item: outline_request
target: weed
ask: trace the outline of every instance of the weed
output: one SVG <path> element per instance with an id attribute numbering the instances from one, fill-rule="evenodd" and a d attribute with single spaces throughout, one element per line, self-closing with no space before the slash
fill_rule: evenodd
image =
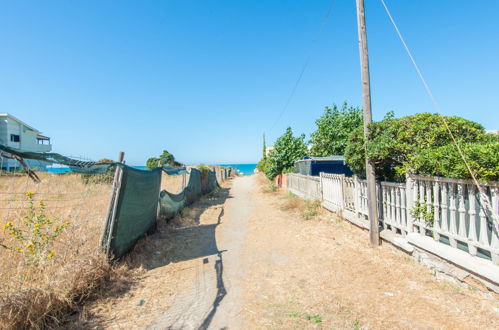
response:
<path id="1" fill-rule="evenodd" d="M 298 196 L 290 192 L 287 192 L 287 193 L 281 196 L 280 199 L 286 200 L 289 199 L 294 199 L 298 198 Z"/>
<path id="2" fill-rule="evenodd" d="M 293 313 L 289 313 L 287 316 L 291 318 L 296 318 L 300 317 L 300 314 L 295 312 Z"/>
<path id="3" fill-rule="evenodd" d="M 211 169 L 208 165 L 202 164 L 199 165 L 195 167 L 201 172 L 201 176 L 203 180 L 207 178 Z"/>
<path id="4" fill-rule="evenodd" d="M 318 314 L 314 315 L 310 315 L 308 314 L 304 317 L 306 317 L 306 319 L 311 321 L 317 324 L 322 323 L 322 317 Z"/>
<path id="5" fill-rule="evenodd" d="M 277 191 L 277 187 L 273 182 L 269 182 L 262 188 L 263 192 L 268 193 L 275 193 Z"/>
<path id="6" fill-rule="evenodd" d="M 360 330 L 361 328 L 361 324 L 359 320 L 355 320 L 353 323 L 353 325 L 352 325 L 354 330 Z"/>
<path id="7" fill-rule="evenodd" d="M 189 207 L 185 207 L 181 210 L 180 214 L 182 218 L 186 218 L 190 216 L 191 212 L 191 209 Z"/>
<path id="8" fill-rule="evenodd" d="M 304 211 L 301 214 L 304 220 L 309 220 L 317 216 L 319 210 L 321 206 L 320 201 L 316 200 L 317 201 L 308 201 L 308 200 L 304 203 L 306 203 L 306 207 Z"/>
<path id="9" fill-rule="evenodd" d="M 468 290 L 472 291 L 473 292 L 477 291 L 477 288 L 473 286 L 469 285 L 468 286 Z"/>
<path id="10" fill-rule="evenodd" d="M 66 221 L 57 225 L 53 222 L 59 220 L 56 218 L 52 219 L 45 214 L 45 204 L 43 200 L 37 201 L 39 206 L 35 206 L 34 195 L 31 191 L 26 194 L 28 205 L 28 213 L 18 221 L 14 222 L 10 221 L 3 225 L 2 229 L 8 231 L 8 234 L 15 240 L 11 245 L 0 244 L 0 247 L 13 252 L 21 254 L 26 262 L 31 265 L 38 266 L 43 265 L 56 255 L 52 247 L 54 241 L 64 230 L 70 223 Z"/>

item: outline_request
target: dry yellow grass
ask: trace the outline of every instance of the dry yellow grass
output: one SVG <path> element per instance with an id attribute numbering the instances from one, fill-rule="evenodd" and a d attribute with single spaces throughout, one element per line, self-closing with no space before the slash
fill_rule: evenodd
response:
<path id="1" fill-rule="evenodd" d="M 91 294 L 105 281 L 109 279 L 111 269 L 99 247 L 102 228 L 109 201 L 111 184 L 83 184 L 78 174 L 59 175 L 47 173 L 40 173 L 41 183 L 37 184 L 24 176 L 14 177 L 0 176 L 0 221 L 2 225 L 10 221 L 16 226 L 20 226 L 21 219 L 29 213 L 28 203 L 26 193 L 31 191 L 36 209 L 39 209 L 41 200 L 45 205 L 45 214 L 57 225 L 67 221 L 68 225 L 57 239 L 53 242 L 54 257 L 39 265 L 28 264 L 21 254 L 0 247 L 0 329 L 39 328 L 45 326 L 56 326 L 67 311 Z M 8 230 L 1 230 L 0 235 L 0 242 L 7 246 L 23 247 L 26 242 L 21 242 L 10 236 Z"/>
<path id="2" fill-rule="evenodd" d="M 184 186 L 188 184 L 189 178 L 189 174 L 175 175 L 169 175 L 163 172 L 162 174 L 161 185 L 161 190 L 166 190 L 171 193 L 175 194 L 179 193 L 183 190 Z"/>
<path id="3" fill-rule="evenodd" d="M 243 324 L 241 328 L 256 329 L 499 329 L 498 302 L 488 291 L 482 292 L 477 288 L 466 288 L 445 280 L 439 280 L 425 267 L 411 260 L 408 256 L 386 243 L 375 249 L 369 247 L 368 233 L 326 211 L 305 222 L 300 215 L 304 210 L 290 203 L 282 191 L 272 195 L 255 188 L 253 199 L 255 211 L 250 218 L 246 250 L 247 254 L 242 256 L 246 267 Z"/>
<path id="4" fill-rule="evenodd" d="M 21 254 L 0 247 L 0 329 L 39 328 L 56 327 L 65 321 L 69 312 L 80 307 L 82 301 L 90 297 L 102 296 L 104 283 L 111 281 L 113 287 L 121 287 L 124 278 L 132 275 L 126 265 L 111 266 L 100 249 L 100 241 L 109 201 L 111 184 L 84 184 L 78 174 L 64 174 L 38 173 L 42 182 L 37 184 L 25 176 L 0 176 L 0 226 L 10 222 L 18 227 L 22 218 L 29 213 L 27 193 L 31 191 L 36 209 L 40 207 L 40 200 L 44 203 L 46 216 L 54 221 L 54 225 L 60 225 L 67 221 L 68 225 L 59 237 L 55 240 L 52 248 L 56 255 L 41 266 L 29 265 Z M 180 193 L 190 177 L 180 175 L 170 176 L 163 173 L 161 188 L 173 193 Z M 0 230 L 0 243 L 7 246 L 18 247 L 20 242 L 11 237 L 8 230 Z M 104 285 L 109 289 L 111 285 Z"/>

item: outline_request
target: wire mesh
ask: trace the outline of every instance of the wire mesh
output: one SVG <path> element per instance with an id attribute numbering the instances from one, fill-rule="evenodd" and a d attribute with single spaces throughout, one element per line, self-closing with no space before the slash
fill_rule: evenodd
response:
<path id="1" fill-rule="evenodd" d="M 38 171 L 36 173 L 42 182 L 37 183 L 23 173 L 9 173 L 2 171 L 0 175 L 0 231 L 0 279 L 3 284 L 0 288 L 0 299 L 32 289 L 55 291 L 65 289 L 75 273 L 86 263 L 101 258 L 100 239 L 102 228 L 107 212 L 112 183 L 102 179 L 102 174 L 89 177 L 75 173 L 54 173 Z M 25 219 L 40 216 L 41 212 L 53 225 L 45 227 L 52 233 L 57 226 L 64 226 L 60 234 L 51 243 L 49 249 L 51 256 L 39 255 L 42 261 L 36 262 L 26 257 L 36 228 L 27 227 Z M 45 168 L 45 163 L 38 161 L 30 161 L 30 168 Z M 13 235 L 12 228 L 23 230 L 23 235 Z"/>

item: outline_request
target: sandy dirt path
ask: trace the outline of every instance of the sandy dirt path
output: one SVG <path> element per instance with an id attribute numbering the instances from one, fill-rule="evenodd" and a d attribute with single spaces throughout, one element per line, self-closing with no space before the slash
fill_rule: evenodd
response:
<path id="1" fill-rule="evenodd" d="M 204 198 L 181 217 L 141 242 L 132 254 L 129 263 L 141 270 L 131 285 L 114 295 L 89 307 L 87 311 L 89 318 L 82 328 L 129 329 L 301 329 L 308 328 L 331 329 L 451 329 L 499 329 L 499 303 L 492 295 L 461 287 L 446 281 L 439 281 L 424 267 L 411 260 L 403 253 L 386 244 L 374 250 L 368 247 L 368 234 L 323 210 L 306 220 L 301 213 L 311 206 L 298 199 L 282 193 L 264 192 L 264 181 L 256 176 L 236 178 L 218 193 Z"/>

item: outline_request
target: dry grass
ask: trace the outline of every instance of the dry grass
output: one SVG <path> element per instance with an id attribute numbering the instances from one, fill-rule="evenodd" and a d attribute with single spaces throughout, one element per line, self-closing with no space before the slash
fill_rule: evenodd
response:
<path id="1" fill-rule="evenodd" d="M 344 221 L 335 221 L 331 214 L 325 216 L 319 215 L 309 221 L 303 221 L 299 214 L 304 210 L 285 207 L 290 204 L 285 195 L 274 194 L 270 195 L 257 190 L 252 200 L 256 208 L 249 222 L 249 232 L 246 240 L 248 253 L 244 261 L 247 266 L 245 298 L 245 312 L 242 316 L 248 329 L 362 329 L 495 329 L 499 328 L 498 303 L 492 295 L 475 290 L 462 288 L 444 280 L 437 280 L 427 268 L 413 261 L 406 255 L 387 244 L 374 249 L 369 247 L 368 233 Z"/>
<path id="2" fill-rule="evenodd" d="M 54 242 L 52 248 L 56 254 L 53 258 L 39 265 L 30 264 L 18 253 L 0 248 L 0 328 L 5 329 L 38 328 L 53 328 L 58 326 L 68 312 L 75 309 L 84 300 L 97 294 L 103 283 L 110 280 L 119 272 L 119 268 L 109 266 L 99 247 L 103 223 L 107 210 L 111 185 L 107 184 L 83 184 L 78 174 L 61 175 L 40 173 L 42 183 L 36 184 L 26 177 L 14 177 L 0 176 L 0 223 L 4 224 L 9 221 L 17 225 L 29 211 L 25 194 L 31 191 L 36 205 L 43 199 L 46 209 L 46 215 L 57 225 L 68 221 L 69 225 Z M 20 242 L 11 237 L 6 229 L 0 232 L 0 242 L 8 246 L 19 246 Z"/>
<path id="3" fill-rule="evenodd" d="M 166 190 L 171 193 L 175 194 L 179 193 L 183 190 L 184 186 L 188 184 L 189 178 L 189 174 L 173 175 L 169 175 L 163 172 L 162 174 L 161 185 L 161 190 Z"/>
<path id="4" fill-rule="evenodd" d="M 259 184 L 261 188 L 261 191 L 265 193 L 276 193 L 278 192 L 278 188 L 275 184 L 275 183 L 268 179 L 265 175 L 261 174 L 262 175 L 257 175 L 257 179 Z"/>

